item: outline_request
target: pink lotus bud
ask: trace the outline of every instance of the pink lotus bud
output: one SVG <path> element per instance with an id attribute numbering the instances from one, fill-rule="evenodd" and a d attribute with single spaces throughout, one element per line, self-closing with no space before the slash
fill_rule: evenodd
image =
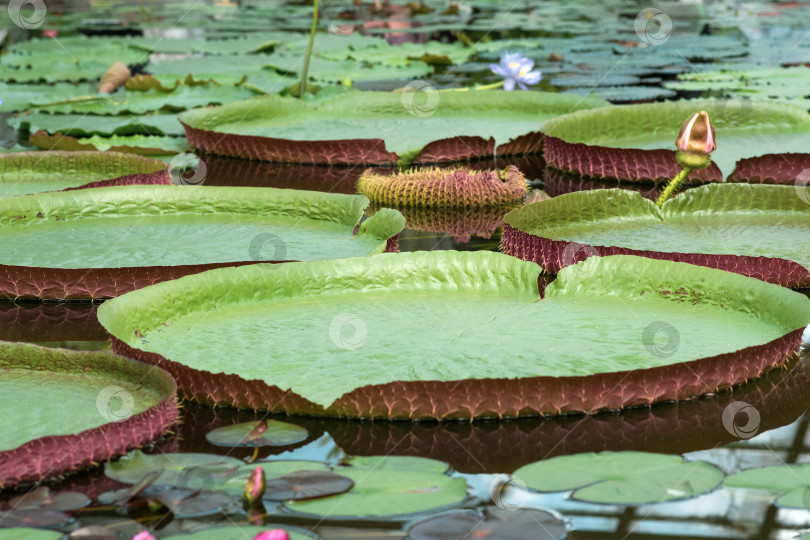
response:
<path id="1" fill-rule="evenodd" d="M 156 540 L 154 536 L 148 531 L 142 531 L 134 536 L 132 540 Z"/>
<path id="2" fill-rule="evenodd" d="M 256 467 L 251 473 L 247 481 L 243 495 L 243 498 L 247 503 L 252 505 L 261 500 L 266 488 L 266 481 L 264 472 L 261 467 Z"/>
<path id="3" fill-rule="evenodd" d="M 258 534 L 254 536 L 252 540 L 289 540 L 289 536 L 284 530 L 278 529 L 272 529 L 274 530 L 265 531 Z"/>
<path id="4" fill-rule="evenodd" d="M 716 149 L 715 140 L 715 132 L 708 115 L 705 111 L 701 111 L 692 115 L 682 126 L 678 137 L 676 141 L 676 145 L 679 151 L 687 153 L 707 156 Z"/>

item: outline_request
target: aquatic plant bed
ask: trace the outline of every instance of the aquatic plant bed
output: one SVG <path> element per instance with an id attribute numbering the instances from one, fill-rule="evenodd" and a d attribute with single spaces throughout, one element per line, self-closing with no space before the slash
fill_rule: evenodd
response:
<path id="1" fill-rule="evenodd" d="M 658 207 L 639 193 L 616 189 L 575 192 L 522 207 L 505 215 L 501 251 L 522 259 L 537 262 L 546 271 L 552 273 L 594 255 L 626 254 L 678 261 L 726 270 L 789 287 L 810 287 L 810 206 L 799 197 L 793 186 L 734 184 L 714 184 L 688 190 Z"/>
<path id="2" fill-rule="evenodd" d="M 126 186 L 40 194 L 0 201 L 0 296 L 14 298 L 89 300 L 109 298 L 150 284 L 217 267 L 267 261 L 312 260 L 359 256 L 396 249 L 396 237 L 404 226 L 404 218 L 396 211 L 385 208 L 357 227 L 369 200 L 363 196 L 262 188 L 240 188 L 189 186 Z"/>
<path id="3" fill-rule="evenodd" d="M 136 291 L 105 303 L 98 310 L 98 319 L 111 335 L 115 352 L 165 368 L 176 377 L 183 397 L 204 403 L 297 414 L 359 418 L 422 419 L 500 418 L 615 409 L 693 397 L 742 383 L 782 364 L 799 346 L 803 327 L 810 323 L 810 300 L 791 290 L 735 274 L 681 263 L 629 256 L 593 258 L 560 271 L 555 281 L 540 289 L 541 266 L 497 253 L 434 252 L 397 254 L 334 261 L 247 266 L 214 270 Z"/>
<path id="4" fill-rule="evenodd" d="M 471 92 L 438 92 L 434 90 L 422 107 L 415 104 L 419 98 L 396 92 L 365 92 L 334 96 L 314 105 L 298 100 L 273 96 L 261 97 L 217 107 L 191 110 L 179 115 L 190 146 L 209 153 L 278 162 L 356 165 L 361 164 L 430 163 L 461 161 L 507 155 L 537 153 L 542 150 L 542 136 L 539 131 L 542 123 L 561 114 L 606 105 L 601 99 L 537 92 L 513 93 L 501 91 Z"/>
<path id="5" fill-rule="evenodd" d="M 56 477 L 81 468 L 86 468 L 145 444 L 163 435 L 178 419 L 175 381 L 163 370 L 112 354 L 101 352 L 79 352 L 19 343 L 0 342 L 0 406 L 6 411 L 14 411 L 14 415 L 7 415 L 0 447 L 0 488 Z"/>

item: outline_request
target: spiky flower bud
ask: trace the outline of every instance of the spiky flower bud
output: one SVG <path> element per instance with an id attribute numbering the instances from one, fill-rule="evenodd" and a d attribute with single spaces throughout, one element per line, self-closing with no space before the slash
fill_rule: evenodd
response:
<path id="1" fill-rule="evenodd" d="M 487 207 L 504 205 L 522 200 L 526 193 L 525 179 L 520 171 L 514 166 L 509 166 L 503 171 L 475 171 L 464 169 L 419 169 L 394 174 L 390 176 L 375 174 L 369 170 L 365 171 L 358 181 L 358 192 L 375 202 L 389 206 L 446 207 Z"/>

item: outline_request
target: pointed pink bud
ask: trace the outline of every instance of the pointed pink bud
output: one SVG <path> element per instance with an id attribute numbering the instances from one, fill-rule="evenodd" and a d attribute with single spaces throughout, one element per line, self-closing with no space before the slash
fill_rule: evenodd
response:
<path id="1" fill-rule="evenodd" d="M 247 503 L 252 505 L 261 500 L 266 488 L 266 481 L 264 472 L 261 467 L 256 467 L 251 473 L 247 481 L 243 495 L 243 498 Z"/>
<path id="2" fill-rule="evenodd" d="M 678 137 L 676 141 L 676 145 L 679 151 L 691 154 L 708 155 L 715 150 L 715 132 L 708 115 L 705 111 L 701 111 L 692 115 L 682 126 Z"/>
<path id="3" fill-rule="evenodd" d="M 254 536 L 252 540 L 289 540 L 289 536 L 284 530 L 278 529 L 272 529 L 274 530 L 265 531 L 258 534 Z"/>
<path id="4" fill-rule="evenodd" d="M 132 540 L 156 540 L 154 536 L 148 531 L 142 531 L 134 536 Z"/>

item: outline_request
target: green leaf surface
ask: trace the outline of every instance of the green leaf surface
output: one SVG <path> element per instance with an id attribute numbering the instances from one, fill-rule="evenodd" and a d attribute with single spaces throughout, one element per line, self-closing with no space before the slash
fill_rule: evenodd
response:
<path id="1" fill-rule="evenodd" d="M 708 112 L 715 127 L 717 149 L 711 155 L 726 177 L 739 159 L 771 153 L 805 152 L 810 131 L 810 115 L 805 109 L 793 105 L 763 101 L 752 101 L 743 107 L 719 100 L 693 100 L 621 106 L 578 112 L 558 118 L 545 124 L 543 132 L 568 142 L 619 148 L 655 149 L 662 148 L 674 150 L 681 124 L 694 113 L 703 110 Z"/>
<path id="2" fill-rule="evenodd" d="M 31 114 L 16 116 L 9 119 L 8 125 L 18 130 L 22 124 L 28 124 L 31 134 L 41 129 L 46 131 L 50 134 L 61 133 L 65 135 L 83 138 L 87 138 L 95 135 L 108 136 L 155 135 L 159 136 L 170 135 L 184 136 L 184 130 L 174 114 L 152 115 L 133 115 L 129 114 L 112 116 L 99 116 L 87 114 L 55 114 L 36 112 Z"/>
<path id="3" fill-rule="evenodd" d="M 291 445 L 307 439 L 308 433 L 307 429 L 296 425 L 275 420 L 271 420 L 264 422 L 249 422 L 218 428 L 206 434 L 206 440 L 210 443 L 218 446 L 235 447 L 249 447 L 282 446 Z"/>
<path id="4" fill-rule="evenodd" d="M 496 253 L 433 252 L 375 256 L 371 258 L 216 270 L 136 291 L 104 303 L 98 310 L 99 320 L 111 334 L 136 348 L 157 353 L 196 370 L 235 374 L 293 391 L 325 407 L 358 387 L 401 381 L 451 381 L 469 379 L 578 376 L 660 367 L 764 344 L 810 323 L 810 301 L 796 292 L 736 274 L 685 264 L 629 256 L 595 257 L 561 271 L 540 302 L 537 282 L 540 266 Z M 665 321 L 679 331 L 672 355 L 657 354 L 642 338 L 650 321 Z M 673 283 L 689 292 L 692 303 L 673 301 Z M 357 371 L 358 353 L 369 360 Z M 227 303 L 221 298 L 222 290 L 233 291 Z M 543 334 L 544 340 L 527 340 L 527 336 Z M 574 332 L 558 332 L 562 327 L 578 329 Z M 222 353 L 234 350 L 223 363 Z M 144 339 L 135 336 L 133 328 L 138 328 Z"/>
<path id="5" fill-rule="evenodd" d="M 57 268 L 90 268 L 179 265 L 224 262 L 283 260 L 311 260 L 365 255 L 384 251 L 388 238 L 402 230 L 404 219 L 398 212 L 391 210 L 365 221 L 361 231 L 354 237 L 353 230 L 369 201 L 363 196 L 265 188 L 240 188 L 193 186 L 124 186 L 77 191 L 42 194 L 0 201 L 0 252 L 4 253 L 3 264 Z"/>
<path id="6" fill-rule="evenodd" d="M 513 210 L 504 217 L 505 223 L 530 234 L 561 241 L 576 242 L 593 246 L 614 246 L 640 250 L 683 253 L 724 254 L 781 258 L 794 261 L 810 269 L 810 205 L 803 201 L 793 186 L 741 184 L 713 184 L 691 189 L 666 202 L 660 211 L 653 202 L 632 191 L 615 189 L 575 192 Z"/>
<path id="7" fill-rule="evenodd" d="M 71 351 L 46 348 L 28 344 L 0 342 L 0 406 L 5 410 L 15 410 L 14 415 L 7 418 L 0 441 L 0 452 L 14 449 L 30 441 L 47 436 L 74 435 L 121 420 L 149 409 L 169 396 L 161 377 L 162 373 L 154 372 L 152 376 L 123 358 L 108 353 Z M 20 464 L 10 463 L 7 470 L 11 470 Z"/>
<path id="8" fill-rule="evenodd" d="M 50 530 L 40 530 L 29 528 L 16 527 L 12 528 L 4 528 L 0 529 L 0 540 L 59 540 L 63 538 L 63 533 Z"/>
<path id="9" fill-rule="evenodd" d="M 112 152 L 69 152 L 54 151 L 50 152 L 29 152 L 0 155 L 0 198 L 11 197 L 48 191 L 54 191 L 82 185 L 87 183 L 131 174 L 155 172 L 166 168 L 162 162 L 137 156 Z"/>
<path id="10" fill-rule="evenodd" d="M 239 494 L 243 492 L 247 481 L 250 475 L 256 467 L 261 467 L 265 474 L 265 478 L 268 480 L 280 477 L 294 472 L 307 471 L 318 471 L 329 472 L 333 469 L 324 463 L 315 461 L 289 460 L 272 460 L 274 461 L 257 462 L 250 465 L 244 465 L 240 468 L 231 476 L 220 483 L 216 484 L 216 489 L 225 491 L 235 494 Z"/>
<path id="11" fill-rule="evenodd" d="M 606 104 L 599 99 L 538 92 L 509 92 L 499 91 L 439 92 L 429 89 L 423 92 L 401 93 L 377 92 L 353 92 L 310 104 L 295 99 L 266 96 L 219 107 L 187 111 L 179 116 L 180 120 L 191 127 L 226 133 L 306 141 L 379 138 L 385 141 L 387 150 L 400 154 L 409 150 L 419 149 L 431 141 L 462 136 L 494 137 L 497 144 L 502 144 L 520 135 L 538 130 L 544 121 L 576 109 L 600 107 Z"/>
<path id="12" fill-rule="evenodd" d="M 290 501 L 285 503 L 286 507 L 295 512 L 331 519 L 352 518 L 390 518 L 455 506 L 463 502 L 467 496 L 467 484 L 464 478 L 454 478 L 440 473 L 390 468 L 381 470 L 355 469 L 350 466 L 336 469 L 340 474 L 353 480 L 356 484 L 351 490 L 344 494 L 304 501 Z"/>
<path id="13" fill-rule="evenodd" d="M 631 505 L 650 504 L 693 497 L 713 490 L 723 481 L 724 473 L 706 462 L 686 462 L 679 456 L 627 451 L 620 452 L 585 453 L 558 457 L 527 465 L 515 471 L 514 475 L 532 489 L 545 492 L 574 490 L 572 497 L 580 501 L 610 504 Z"/>

